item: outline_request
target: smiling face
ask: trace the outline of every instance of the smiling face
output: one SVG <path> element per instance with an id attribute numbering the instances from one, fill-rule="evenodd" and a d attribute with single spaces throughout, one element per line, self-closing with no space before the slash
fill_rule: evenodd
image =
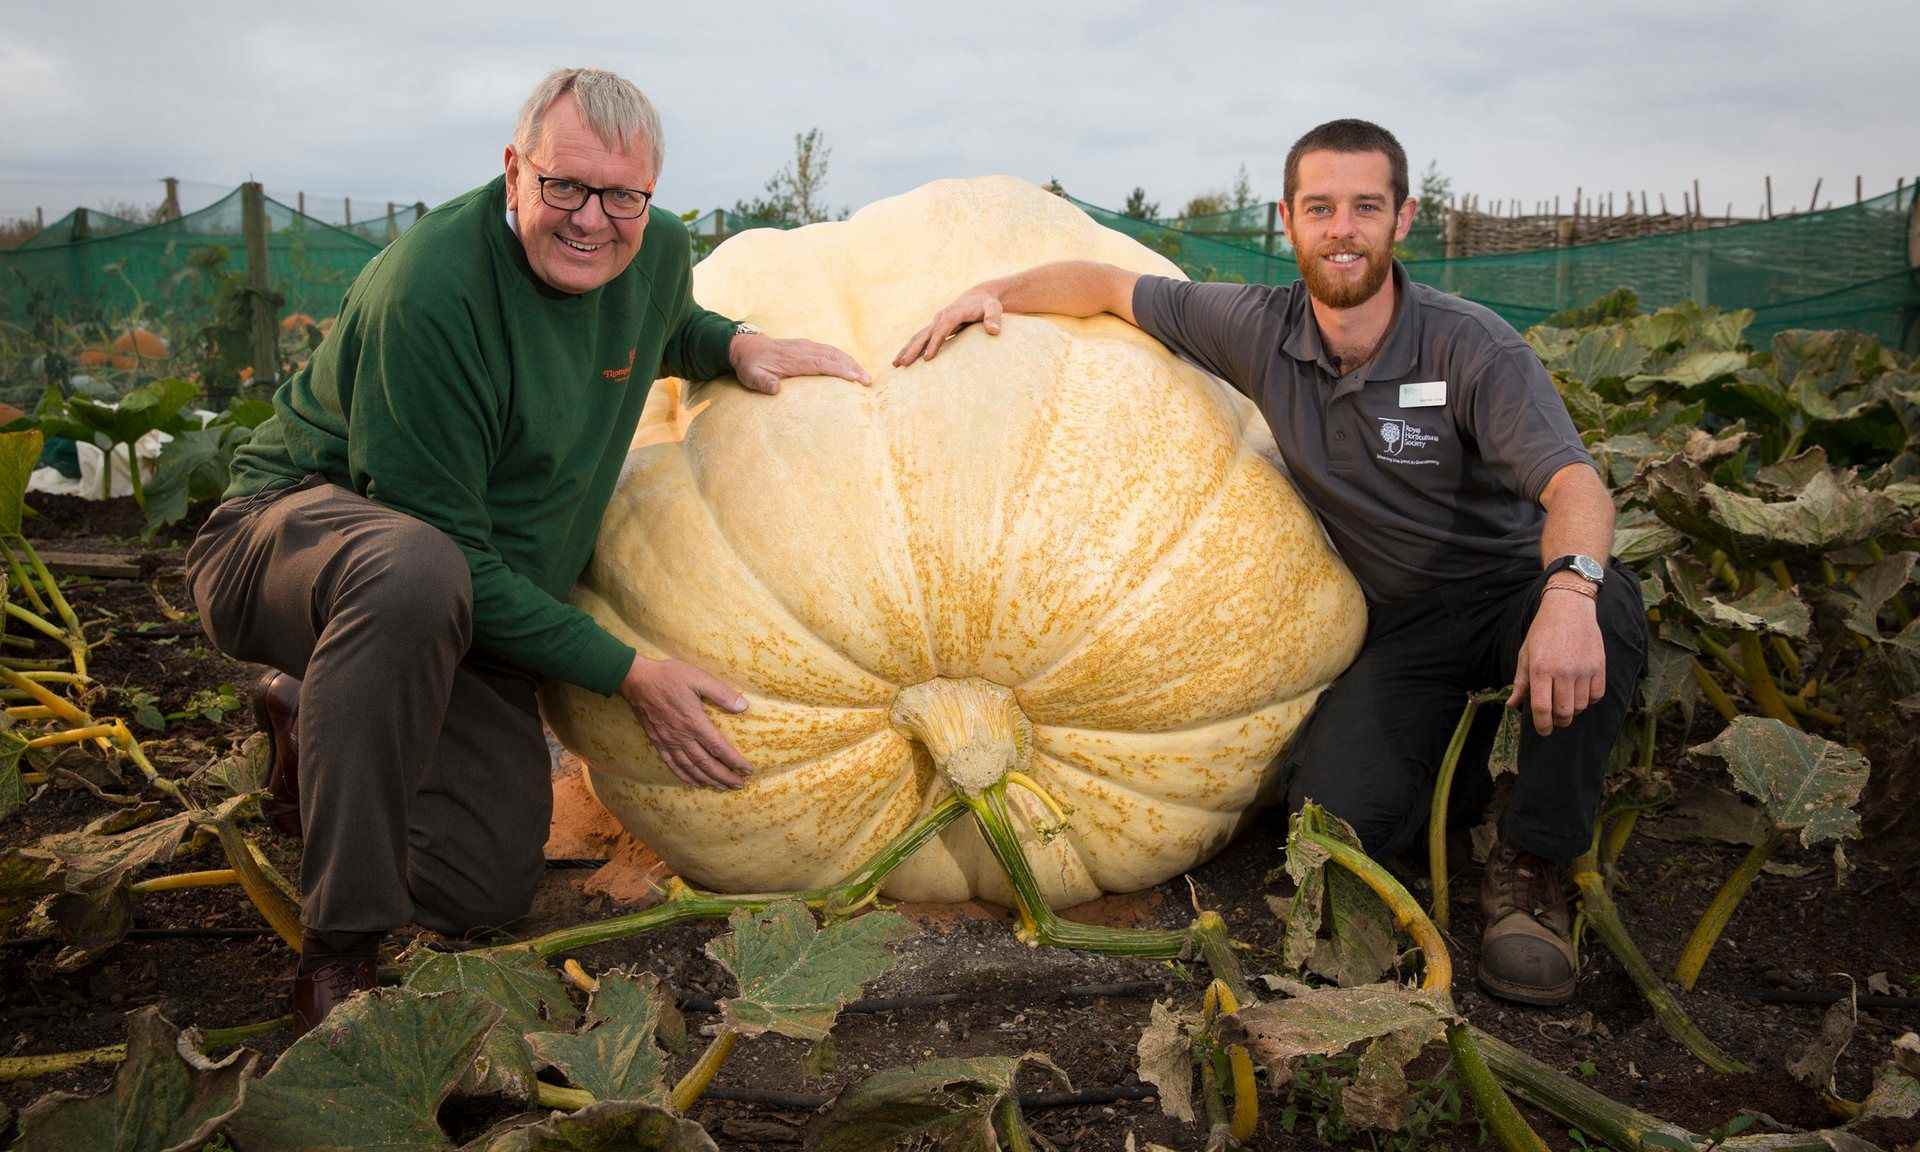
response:
<path id="1" fill-rule="evenodd" d="M 591 196 L 581 208 L 570 212 L 550 207 L 539 197 L 539 176 L 558 177 L 597 187 L 622 187 L 652 192 L 656 178 L 647 141 L 635 138 L 626 149 L 611 149 L 589 129 L 574 96 L 569 92 L 555 101 L 542 118 L 538 141 L 526 157 L 510 146 L 505 154 L 508 207 L 516 213 L 520 240 L 535 275 L 560 292 L 579 294 L 601 287 L 621 274 L 639 251 L 648 215 L 623 220 L 606 217 L 600 196 Z"/>
<path id="2" fill-rule="evenodd" d="M 1315 150 L 1299 156 L 1297 189 L 1292 204 L 1283 206 L 1286 226 L 1304 279 L 1313 298 L 1332 308 L 1352 308 L 1374 297 L 1391 272 L 1393 243 L 1405 237 L 1413 221 L 1416 201 L 1394 204 L 1391 165 L 1385 153 Z"/>

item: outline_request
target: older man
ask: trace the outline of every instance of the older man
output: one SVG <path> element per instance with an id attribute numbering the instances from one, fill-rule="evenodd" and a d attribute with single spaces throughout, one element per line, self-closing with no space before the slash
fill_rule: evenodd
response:
<path id="1" fill-rule="evenodd" d="M 894 363 L 937 355 L 941 342 L 971 322 L 997 332 L 1003 312 L 1117 315 L 1226 380 L 1260 405 L 1302 497 L 1317 513 L 1368 597 L 1370 626 L 1357 661 L 1325 694 L 1286 754 L 1291 806 L 1314 799 L 1354 825 L 1369 852 L 1385 859 L 1412 846 L 1424 826 L 1435 771 L 1468 692 L 1502 681 L 1512 684 L 1509 707 L 1526 707 L 1534 721 L 1520 741 L 1518 782 L 1480 893 L 1486 922 L 1477 976 L 1488 992 L 1525 1003 L 1559 1004 L 1573 996 L 1577 976 L 1563 867 L 1589 845 L 1610 752 L 1645 662 L 1646 622 L 1633 574 L 1607 560 L 1612 538 L 1613 504 L 1545 370 L 1516 332 L 1489 310 L 1411 281 L 1391 254 L 1414 220 L 1404 150 L 1388 131 L 1362 120 L 1335 120 L 1306 133 L 1286 156 L 1284 219 L 1303 277 L 1291 286 L 1197 284 L 1080 262 L 1045 265 L 968 290 L 907 343 Z M 1474 754 L 1483 764 L 1494 730 L 1483 723 Z"/>
<path id="2" fill-rule="evenodd" d="M 764 393 L 792 375 L 868 379 L 852 358 L 823 344 L 769 338 L 692 302 L 688 235 L 675 216 L 648 212 L 665 151 L 657 114 L 638 88 L 609 72 L 564 69 L 545 78 L 524 105 L 501 177 L 430 212 L 357 277 L 331 334 L 275 396 L 275 413 L 235 457 L 231 486 L 189 550 L 188 575 L 206 632 L 224 652 L 278 669 L 256 689 L 256 708 L 274 740 L 275 822 L 303 834 L 303 946 L 292 999 L 303 1029 L 351 993 L 373 985 L 379 940 L 409 920 L 448 934 L 507 924 L 526 913 L 539 876 L 551 805 L 547 751 L 536 708 L 536 684 L 551 676 L 627 700 L 672 770 L 690 784 L 737 788 L 750 768 L 711 723 L 703 704 L 738 711 L 747 705 L 737 691 L 695 666 L 645 659 L 563 599 L 587 562 L 651 381 L 662 373 L 702 380 L 728 373 Z"/>

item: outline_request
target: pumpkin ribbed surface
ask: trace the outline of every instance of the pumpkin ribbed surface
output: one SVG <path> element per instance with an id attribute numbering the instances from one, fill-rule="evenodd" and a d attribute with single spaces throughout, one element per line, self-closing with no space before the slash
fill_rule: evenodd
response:
<path id="1" fill-rule="evenodd" d="M 730 793 L 682 786 L 657 758 L 624 701 L 553 684 L 545 708 L 559 737 L 586 760 L 600 801 L 692 883 L 724 891 L 791 890 L 836 882 L 949 792 L 961 756 L 938 746 L 972 722 L 1000 754 L 967 760 L 966 773 L 1021 769 L 1072 811 L 1066 832 L 1043 838 L 1053 816 L 1021 789 L 1008 794 L 1036 875 L 1055 907 L 1156 884 L 1220 849 L 1259 798 L 1273 759 L 1320 692 L 1355 656 L 1366 622 L 1361 594 L 1276 466 L 1273 443 L 1253 406 L 1120 320 L 1009 316 L 999 337 L 966 330 L 933 361 L 894 370 L 889 359 L 910 334 L 968 285 L 1050 260 L 1085 258 L 1176 277 L 1174 265 L 1034 186 L 1002 177 L 936 183 L 865 208 L 848 221 L 735 236 L 695 269 L 699 302 L 779 336 L 806 336 L 846 348 L 876 377 L 871 388 L 831 379 L 790 380 L 776 398 L 750 394 L 729 379 L 691 390 L 696 419 L 672 412 L 679 383 L 658 384 L 575 602 L 645 655 L 691 660 L 744 691 L 750 710 L 714 720 L 758 770 L 747 787 Z M 956 823 L 891 876 L 883 891 L 897 899 L 1010 901 L 1009 887 L 973 825 Z"/>

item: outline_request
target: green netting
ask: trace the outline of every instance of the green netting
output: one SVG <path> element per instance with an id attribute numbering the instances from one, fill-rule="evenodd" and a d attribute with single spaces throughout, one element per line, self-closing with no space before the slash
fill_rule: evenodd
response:
<path id="1" fill-rule="evenodd" d="M 1281 227 L 1278 214 L 1270 203 L 1265 201 L 1218 213 L 1187 217 L 1155 218 L 1146 222 L 1170 229 L 1196 234 L 1252 250 L 1259 254 L 1291 257 L 1291 247 Z M 1404 260 L 1444 257 L 1445 247 L 1443 229 L 1440 225 L 1417 223 L 1398 248 Z M 1076 200 L 1084 208 L 1092 207 Z"/>
<path id="2" fill-rule="evenodd" d="M 175 220 L 77 241 L 28 246 L 0 253 L 0 318 L 24 327 L 45 316 L 118 325 L 137 316 L 148 322 L 163 317 L 174 327 L 204 323 L 212 302 L 208 270 L 222 262 L 228 270 L 245 268 L 241 197 L 238 189 L 214 204 Z M 268 252 L 271 289 L 284 298 L 282 313 L 301 312 L 318 317 L 335 313 L 349 283 L 382 245 L 359 234 L 321 223 L 269 198 L 265 201 L 269 228 Z M 385 216 L 377 222 L 384 235 Z"/>
<path id="3" fill-rule="evenodd" d="M 1751 334 L 1757 343 L 1788 327 L 1857 328 L 1894 345 L 1920 351 L 1920 282 L 1908 251 L 1916 207 L 1912 186 L 1861 203 L 1769 221 L 1559 249 L 1448 260 L 1431 256 L 1432 237 L 1408 244 L 1407 270 L 1414 278 L 1489 306 L 1522 331 L 1563 309 L 1589 302 L 1618 287 L 1632 288 L 1647 309 L 1688 302 L 1756 312 Z M 1096 221 L 1134 237 L 1172 260 L 1194 279 L 1283 284 L 1299 277 L 1292 252 L 1277 240 L 1273 254 L 1231 235 L 1210 235 L 1188 223 L 1183 229 L 1132 218 L 1075 200 Z M 1264 207 L 1224 215 L 1244 218 Z"/>
<path id="4" fill-rule="evenodd" d="M 80 213 L 86 212 L 86 230 L 88 236 L 102 236 L 115 234 L 139 227 L 134 221 L 96 210 L 75 209 L 30 237 L 17 247 L 24 248 L 50 247 L 74 242 L 80 227 Z"/>

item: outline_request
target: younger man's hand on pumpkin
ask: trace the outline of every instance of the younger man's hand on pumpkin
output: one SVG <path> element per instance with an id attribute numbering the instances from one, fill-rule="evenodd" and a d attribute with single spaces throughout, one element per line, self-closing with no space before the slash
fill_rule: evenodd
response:
<path id="1" fill-rule="evenodd" d="M 999 335 L 1004 309 L 998 294 L 985 285 L 969 290 L 937 313 L 931 323 L 915 334 L 900 351 L 892 362 L 895 367 L 903 367 L 918 359 L 932 360 L 945 341 L 969 324 L 980 323 L 990 335 Z"/>
<path id="2" fill-rule="evenodd" d="M 768 395 L 777 394 L 783 379 L 799 376 L 833 376 L 863 384 L 871 384 L 869 375 L 852 356 L 832 346 L 804 339 L 779 339 L 756 333 L 744 333 L 733 337 L 729 349 L 729 357 L 737 378 L 748 389 Z"/>
<path id="3" fill-rule="evenodd" d="M 637 716 L 650 742 L 674 775 L 691 786 L 733 789 L 741 787 L 753 768 L 712 723 L 703 706 L 704 701 L 734 714 L 747 710 L 746 698 L 718 678 L 693 665 L 673 660 L 655 661 L 637 655 L 619 690 Z"/>

